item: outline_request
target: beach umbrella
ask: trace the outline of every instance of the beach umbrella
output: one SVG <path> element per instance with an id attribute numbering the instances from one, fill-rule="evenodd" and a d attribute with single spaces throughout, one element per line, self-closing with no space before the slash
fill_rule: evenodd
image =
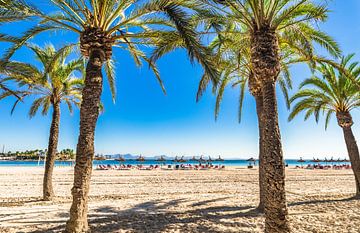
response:
<path id="1" fill-rule="evenodd" d="M 333 163 L 337 161 L 333 159 L 333 157 L 332 156 L 330 160 L 328 161 L 331 163 Z"/>
<path id="2" fill-rule="evenodd" d="M 125 162 L 127 160 L 122 156 L 118 156 L 120 157 L 114 160 L 121 162 Z"/>
<path id="3" fill-rule="evenodd" d="M 145 162 L 145 158 L 141 155 L 136 159 L 136 161 L 141 162 Z"/>
<path id="4" fill-rule="evenodd" d="M 249 162 L 249 166 L 247 167 L 252 168 L 252 163 L 255 167 L 255 162 L 256 160 L 252 157 L 248 159 L 247 160 L 245 160 Z"/>
<path id="5" fill-rule="evenodd" d="M 303 164 L 303 163 L 307 162 L 301 158 L 303 157 L 300 157 L 300 159 L 296 161 L 299 163 L 301 163 L 302 166 Z"/>
<path id="6" fill-rule="evenodd" d="M 350 162 L 350 160 L 348 159 L 344 159 L 343 162 Z"/>
<path id="7" fill-rule="evenodd" d="M 322 161 L 325 162 L 327 164 L 329 161 L 325 156 L 325 159 Z"/>
<path id="8" fill-rule="evenodd" d="M 175 162 L 179 162 L 179 160 L 177 156 L 175 156 L 175 158 L 171 161 Z"/>
<path id="9" fill-rule="evenodd" d="M 181 159 L 178 160 L 178 162 L 182 162 L 183 163 L 187 161 L 187 160 L 184 159 L 184 156 L 182 156 Z"/>
<path id="10" fill-rule="evenodd" d="M 302 159 L 302 158 L 301 156 L 299 160 L 296 161 L 300 163 L 305 163 L 306 161 Z"/>
<path id="11" fill-rule="evenodd" d="M 212 162 L 213 161 L 209 155 L 209 160 L 208 158 L 207 162 Z"/>
<path id="12" fill-rule="evenodd" d="M 216 160 L 217 161 L 224 161 L 224 159 L 222 159 L 220 155 L 219 156 Z"/>
<path id="13" fill-rule="evenodd" d="M 165 156 L 161 156 L 161 157 L 156 160 L 156 161 L 161 162 L 165 162 L 167 160 L 163 157 Z"/>
<path id="14" fill-rule="evenodd" d="M 201 155 L 198 161 L 201 162 L 206 162 L 206 161 L 203 157 L 203 155 Z"/>
<path id="15" fill-rule="evenodd" d="M 321 160 L 317 158 L 316 160 L 314 157 L 312 161 L 311 159 L 311 162 L 316 163 L 322 162 L 321 161 Z"/>
<path id="16" fill-rule="evenodd" d="M 256 160 L 252 157 L 247 160 L 249 163 L 249 164 L 253 163 L 255 165 Z"/>

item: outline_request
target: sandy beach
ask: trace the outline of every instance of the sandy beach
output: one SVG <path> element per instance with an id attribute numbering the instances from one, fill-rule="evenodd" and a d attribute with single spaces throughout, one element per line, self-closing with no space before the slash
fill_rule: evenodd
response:
<path id="1" fill-rule="evenodd" d="M 93 171 L 89 208 L 89 216 L 92 232 L 262 232 L 264 217 L 255 210 L 258 200 L 257 169 L 228 168 L 222 171 L 207 170 L 203 171 L 141 171 L 137 170 L 125 171 L 112 170 L 108 171 Z M 287 168 L 286 184 L 290 221 L 294 232 L 315 232 L 320 233 L 339 232 L 360 233 L 360 201 L 351 198 L 355 189 L 352 170 L 307 170 Z M 43 168 L 25 167 L 0 167 L 0 232 L 61 232 L 67 219 L 71 201 L 70 191 L 73 180 L 72 168 L 55 168 L 54 180 L 55 190 L 58 196 L 54 202 L 41 202 Z"/>

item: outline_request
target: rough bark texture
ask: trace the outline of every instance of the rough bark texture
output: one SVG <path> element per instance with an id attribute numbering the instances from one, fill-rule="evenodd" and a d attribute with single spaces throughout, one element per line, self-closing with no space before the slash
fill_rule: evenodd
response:
<path id="1" fill-rule="evenodd" d="M 81 52 L 85 57 L 89 57 L 92 50 L 95 49 L 103 51 L 105 54 L 105 58 L 109 60 L 112 56 L 112 47 L 114 43 L 114 39 L 110 35 L 106 35 L 103 31 L 102 29 L 93 27 L 86 27 L 84 31 L 81 33 L 80 40 L 80 48 Z"/>
<path id="2" fill-rule="evenodd" d="M 51 124 L 49 139 L 48 148 L 45 165 L 45 169 L 43 181 L 43 199 L 47 201 L 49 201 L 53 199 L 54 198 L 54 194 L 52 182 L 52 178 L 55 160 L 56 160 L 56 156 L 58 143 L 59 130 L 60 116 L 60 103 L 56 101 L 53 105 L 52 123 Z"/>
<path id="3" fill-rule="evenodd" d="M 352 117 L 351 116 L 349 112 L 345 112 L 347 113 L 337 113 L 337 118 L 339 126 L 342 127 L 345 141 L 353 172 L 355 177 L 356 187 L 356 196 L 360 198 L 360 160 L 359 151 L 356 140 L 353 134 L 351 126 L 353 125 Z"/>
<path id="4" fill-rule="evenodd" d="M 96 49 L 91 50 L 91 51 L 86 70 L 85 85 L 82 93 L 83 98 L 80 111 L 80 134 L 78 140 L 76 156 L 76 162 L 74 174 L 74 184 L 72 190 L 73 201 L 70 211 L 70 219 L 67 223 L 66 232 L 73 233 L 88 232 L 89 228 L 87 219 L 88 205 L 88 197 L 92 168 L 92 164 L 94 156 L 94 138 L 96 123 L 98 118 L 99 112 L 100 99 L 102 90 L 102 84 L 103 80 L 101 68 L 105 59 L 105 55 L 104 51 Z"/>
<path id="5" fill-rule="evenodd" d="M 276 80 L 280 71 L 280 65 L 278 41 L 275 32 L 265 25 L 261 28 L 255 30 L 252 35 L 251 42 L 251 61 L 256 79 L 260 81 L 261 85 L 263 100 L 263 154 L 262 161 L 264 166 L 265 198 L 265 233 L 285 233 L 290 232 L 290 229 L 287 217 L 288 213 L 286 204 L 285 185 L 285 174 L 280 133 L 278 122 L 278 117 L 276 95 L 275 90 Z"/>
<path id="6" fill-rule="evenodd" d="M 272 233 L 283 233 L 290 232 L 287 216 L 288 213 L 286 204 L 285 185 L 285 171 L 283 159 L 281 140 L 278 122 L 278 118 L 275 88 L 275 83 L 269 80 L 263 87 L 263 112 L 264 116 L 263 135 L 263 161 L 264 165 L 265 199 L 265 214 L 266 218 L 265 223 L 265 232 Z"/>

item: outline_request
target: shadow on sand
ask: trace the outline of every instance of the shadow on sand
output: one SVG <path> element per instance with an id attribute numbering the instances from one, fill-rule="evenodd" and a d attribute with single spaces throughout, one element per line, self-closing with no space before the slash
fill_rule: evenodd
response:
<path id="1" fill-rule="evenodd" d="M 360 198 L 358 196 L 355 196 L 346 198 L 338 199 L 328 199 L 314 200 L 310 200 L 294 202 L 288 204 L 288 206 L 308 205 L 313 204 L 322 204 L 329 203 L 344 202 L 356 200 L 360 200 Z"/>
<path id="2" fill-rule="evenodd" d="M 125 232 L 137 232 L 141 233 L 146 232 L 167 232 L 173 230 L 179 232 L 224 232 L 224 227 L 233 227 L 238 228 L 245 227 L 249 227 L 248 223 L 243 223 L 240 221 L 230 221 L 233 219 L 242 217 L 247 218 L 256 217 L 261 215 L 254 206 L 224 206 L 202 207 L 212 202 L 222 201 L 227 198 L 222 198 L 193 203 L 190 204 L 191 207 L 196 207 L 196 209 L 192 209 L 188 211 L 177 211 L 177 206 L 185 204 L 186 200 L 182 199 L 171 200 L 166 202 L 162 201 L 150 201 L 138 204 L 129 209 L 121 210 L 109 206 L 105 206 L 93 210 L 89 217 L 89 222 L 92 233 Z M 64 224 L 48 229 L 33 231 L 34 233 L 51 232 L 62 232 L 65 226 Z M 61 213 L 59 217 L 68 217 L 68 214 Z M 55 225 L 58 222 L 54 221 Z"/>
<path id="3" fill-rule="evenodd" d="M 261 216 L 262 214 L 258 212 L 255 206 L 231 206 L 215 205 L 210 207 L 205 205 L 213 204 L 218 201 L 226 201 L 226 197 L 187 204 L 193 208 L 185 212 L 176 209 L 177 207 L 186 204 L 187 200 L 183 199 L 178 199 L 167 201 L 149 201 L 138 204 L 129 209 L 121 210 L 108 206 L 104 206 L 91 211 L 89 215 L 89 222 L 92 233 L 125 232 L 130 232 L 149 233 L 174 231 L 179 232 L 210 232 L 215 233 L 224 232 L 224 228 L 233 227 L 236 229 L 250 229 L 248 230 L 241 230 L 241 232 L 252 232 L 257 225 L 249 225 L 249 221 L 241 221 L 241 219 L 247 219 Z M 289 203 L 289 206 L 293 206 L 347 201 L 358 200 L 354 197 L 343 199 L 315 200 L 303 201 Z M 49 229 L 39 231 L 33 231 L 34 233 L 53 232 L 62 232 L 66 225 L 62 224 Z M 58 217 L 68 218 L 68 213 L 61 213 Z"/>

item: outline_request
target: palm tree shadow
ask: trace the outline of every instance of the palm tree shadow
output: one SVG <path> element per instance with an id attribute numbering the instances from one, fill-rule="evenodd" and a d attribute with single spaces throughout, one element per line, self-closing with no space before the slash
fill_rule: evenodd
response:
<path id="1" fill-rule="evenodd" d="M 248 223 L 240 220 L 232 220 L 238 218 L 253 218 L 262 215 L 257 210 L 255 206 L 228 206 L 224 205 L 208 206 L 203 206 L 207 204 L 225 200 L 226 198 L 221 199 L 216 199 L 194 203 L 190 204 L 188 210 L 184 211 L 179 206 L 186 204 L 187 200 L 183 199 L 178 199 L 166 201 L 149 201 L 138 204 L 128 209 L 121 210 L 110 206 L 104 206 L 93 210 L 89 217 L 89 223 L 91 227 L 91 232 L 95 233 L 124 232 L 166 232 L 170 231 L 189 232 L 210 232 L 217 233 L 224 232 L 224 228 L 231 227 L 239 228 L 244 227 L 249 227 Z M 66 225 L 62 224 L 49 229 L 33 231 L 33 233 L 48 232 L 62 232 Z M 60 217 L 65 217 L 63 213 Z"/>
<path id="2" fill-rule="evenodd" d="M 152 201 L 139 204 L 127 210 L 120 210 L 110 207 L 102 207 L 96 210 L 91 217 L 90 225 L 93 225 L 92 232 L 117 232 L 121 231 L 130 232 L 159 232 L 175 230 L 182 232 L 224 232 L 217 226 L 228 227 L 249 227 L 245 224 L 237 221 L 231 221 L 231 219 L 243 217 L 247 218 L 252 217 L 256 217 L 261 214 L 252 206 L 215 206 L 192 209 L 185 211 L 177 210 L 176 206 L 186 201 L 180 199 L 165 202 Z M 202 206 L 209 203 L 218 201 L 216 199 L 192 204 L 191 206 L 195 207 Z"/>
<path id="3" fill-rule="evenodd" d="M 217 233 L 224 232 L 224 229 L 231 227 L 238 229 L 249 229 L 249 224 L 244 220 L 247 219 L 262 216 L 255 206 L 248 205 L 244 206 L 235 206 L 223 205 L 205 206 L 210 203 L 214 204 L 218 201 L 225 201 L 227 198 L 218 198 L 189 204 L 188 210 L 184 211 L 178 207 L 187 203 L 187 199 L 178 199 L 170 200 L 165 202 L 160 200 L 149 201 L 140 203 L 128 209 L 119 209 L 109 206 L 103 206 L 93 210 L 89 217 L 89 223 L 91 227 L 91 232 L 95 233 L 122 232 L 133 232 L 137 233 L 150 232 L 166 232 L 170 231 L 189 232 L 210 232 Z M 293 202 L 288 205 L 290 206 L 329 203 L 359 200 L 357 196 L 343 199 L 313 200 Z M 55 227 L 44 230 L 39 230 L 33 231 L 33 233 L 54 232 L 62 232 L 65 227 L 65 223 L 46 221 L 48 223 L 57 224 Z M 68 213 L 60 213 L 59 217 L 68 218 Z M 241 230 L 241 232 L 253 232 L 253 227 L 252 230 Z"/>
<path id="4" fill-rule="evenodd" d="M 47 202 L 42 199 L 44 198 L 32 197 L 30 198 L 25 199 L 27 200 L 17 200 L 17 199 L 5 201 L 1 201 L 0 203 L 0 207 L 7 207 L 18 206 L 22 206 L 26 204 L 33 203 L 40 203 Z"/>
<path id="5" fill-rule="evenodd" d="M 301 205 L 318 204 L 333 203 L 340 202 L 344 202 L 356 200 L 360 200 L 360 197 L 358 196 L 352 196 L 352 197 L 340 199 L 329 199 L 313 200 L 309 200 L 294 202 L 288 204 L 288 206 L 295 206 Z"/>

